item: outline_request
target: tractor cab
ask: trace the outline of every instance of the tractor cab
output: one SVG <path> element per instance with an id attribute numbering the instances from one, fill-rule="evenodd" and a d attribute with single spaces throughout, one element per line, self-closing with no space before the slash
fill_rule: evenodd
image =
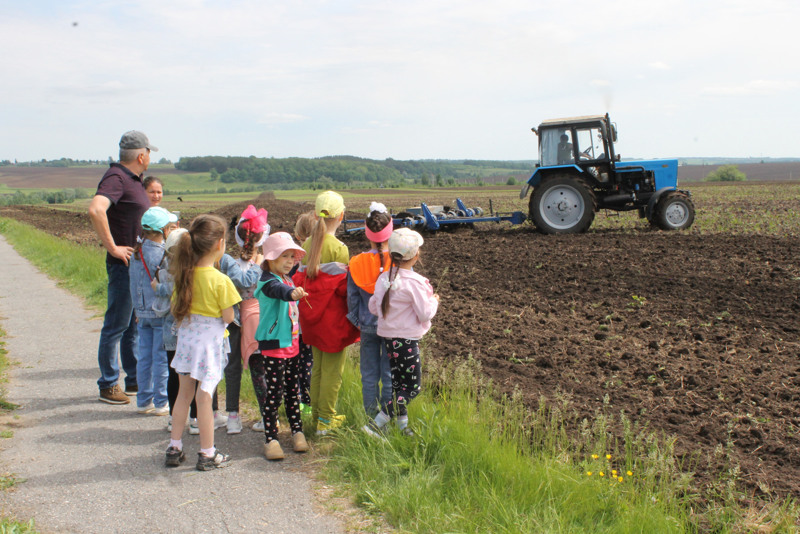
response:
<path id="1" fill-rule="evenodd" d="M 614 142 L 616 138 L 616 126 L 610 123 L 608 115 L 546 120 L 536 129 L 532 129 L 539 135 L 539 161 L 541 167 L 554 167 L 566 165 L 575 165 L 599 179 L 604 178 L 606 182 L 613 163 L 617 158 L 614 151 Z"/>

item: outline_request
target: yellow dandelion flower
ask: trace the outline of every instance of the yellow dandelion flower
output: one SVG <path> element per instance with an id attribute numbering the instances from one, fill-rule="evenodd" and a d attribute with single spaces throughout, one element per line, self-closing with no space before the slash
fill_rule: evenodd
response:
<path id="1" fill-rule="evenodd" d="M 616 470 L 612 470 L 612 474 L 615 478 L 617 476 L 617 472 Z"/>
<path id="2" fill-rule="evenodd" d="M 599 476 L 602 477 L 604 477 L 604 472 L 600 471 L 602 472 L 599 472 Z"/>
<path id="3" fill-rule="evenodd" d="M 621 476 L 619 476 L 618 479 L 619 482 L 623 482 L 623 477 Z"/>
<path id="4" fill-rule="evenodd" d="M 626 472 L 627 476 L 631 477 L 633 474 L 630 470 Z"/>
<path id="5" fill-rule="evenodd" d="M 591 456 L 593 459 L 597 459 L 600 457 L 596 454 L 592 454 Z"/>
<path id="6" fill-rule="evenodd" d="M 592 476 L 593 473 L 591 471 L 587 471 L 587 476 Z"/>
<path id="7" fill-rule="evenodd" d="M 607 454 L 606 457 L 606 459 L 610 460 L 612 457 L 612 455 L 611 454 Z"/>

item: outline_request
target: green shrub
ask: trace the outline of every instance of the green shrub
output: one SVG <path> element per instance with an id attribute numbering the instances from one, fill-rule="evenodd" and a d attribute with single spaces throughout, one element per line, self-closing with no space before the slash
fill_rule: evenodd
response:
<path id="1" fill-rule="evenodd" d="M 704 181 L 712 182 L 715 181 L 746 181 L 746 174 L 738 169 L 738 166 L 734 165 L 724 165 L 709 173 L 704 179 Z"/>

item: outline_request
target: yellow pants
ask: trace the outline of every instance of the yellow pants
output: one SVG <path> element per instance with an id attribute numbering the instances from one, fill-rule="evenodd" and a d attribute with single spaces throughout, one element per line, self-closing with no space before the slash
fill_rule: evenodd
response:
<path id="1" fill-rule="evenodd" d="M 341 384 L 345 360 L 346 349 L 336 353 L 323 352 L 316 347 L 312 347 L 313 359 L 310 389 L 313 422 L 315 426 L 319 417 L 329 421 L 336 415 L 336 405 Z"/>

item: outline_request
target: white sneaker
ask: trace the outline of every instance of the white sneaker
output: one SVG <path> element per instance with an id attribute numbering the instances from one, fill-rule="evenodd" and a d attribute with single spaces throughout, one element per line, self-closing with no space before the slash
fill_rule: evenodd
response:
<path id="1" fill-rule="evenodd" d="M 238 412 L 230 412 L 228 416 L 227 423 L 227 434 L 237 434 L 241 433 L 242 429 L 242 424 Z"/>
<path id="2" fill-rule="evenodd" d="M 140 414 L 150 414 L 154 412 L 155 408 L 152 402 L 147 405 L 142 407 L 137 407 L 137 412 Z"/>
<path id="3" fill-rule="evenodd" d="M 264 423 L 262 418 L 255 423 L 251 427 L 253 431 L 260 432 L 264 432 L 265 428 Z M 280 420 L 276 421 L 276 431 L 280 431 Z"/>
<path id="4" fill-rule="evenodd" d="M 220 413 L 216 412 L 214 414 L 214 427 L 215 429 L 220 428 L 227 425 L 228 417 Z"/>
<path id="5" fill-rule="evenodd" d="M 153 411 L 149 413 L 153 414 L 151 415 L 162 416 L 169 415 L 169 405 L 165 405 L 161 407 L 155 407 Z"/>
<path id="6" fill-rule="evenodd" d="M 220 428 L 227 425 L 228 417 L 221 414 L 215 412 L 214 417 L 214 429 Z M 196 418 L 189 418 L 189 434 L 194 435 L 198 435 L 200 432 L 198 427 Z"/>

